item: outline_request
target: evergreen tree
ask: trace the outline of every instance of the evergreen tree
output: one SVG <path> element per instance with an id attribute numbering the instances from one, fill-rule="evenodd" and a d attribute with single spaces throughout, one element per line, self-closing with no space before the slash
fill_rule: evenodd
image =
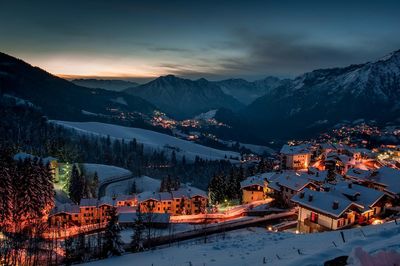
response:
<path id="1" fill-rule="evenodd" d="M 171 158 L 171 164 L 172 166 L 176 166 L 177 164 L 176 152 L 174 151 L 172 151 Z"/>
<path id="2" fill-rule="evenodd" d="M 92 184 L 91 188 L 92 186 L 92 195 L 95 199 L 97 197 L 99 185 L 99 178 L 97 172 L 95 172 L 93 176 Z"/>
<path id="3" fill-rule="evenodd" d="M 104 235 L 105 239 L 104 244 L 104 255 L 108 257 L 113 256 L 119 256 L 124 252 L 123 245 L 123 244 L 120 237 L 120 232 L 121 230 L 118 224 L 118 220 L 117 211 L 115 207 L 114 207 L 110 209 L 109 215 L 109 219 Z"/>
<path id="4" fill-rule="evenodd" d="M 143 234 L 145 229 L 143 221 L 142 212 L 141 214 L 140 208 L 138 208 L 137 215 L 135 222 L 133 226 L 133 233 L 131 241 L 131 248 L 133 252 L 138 252 L 143 250 Z"/>
<path id="5" fill-rule="evenodd" d="M 12 213 L 14 208 L 12 200 L 13 200 L 14 190 L 12 184 L 12 177 L 14 173 L 15 169 L 12 158 L 9 155 L 2 152 L 0 155 L 0 214 L 0 227 L 7 226 L 11 224 Z"/>
<path id="6" fill-rule="evenodd" d="M 209 185 L 210 199 L 211 203 L 215 204 L 220 203 L 226 198 L 225 191 L 226 193 L 226 187 L 225 182 L 221 175 L 220 174 L 216 174 L 211 180 L 210 184 Z"/>
<path id="7" fill-rule="evenodd" d="M 72 168 L 71 175 L 69 182 L 69 196 L 74 203 L 79 204 L 81 199 L 82 199 L 84 193 L 84 189 L 83 185 L 84 185 L 83 177 L 79 172 L 77 166 L 74 164 Z"/>
<path id="8" fill-rule="evenodd" d="M 136 181 L 134 180 L 131 187 L 130 194 L 132 194 L 133 195 L 137 193 Z"/>

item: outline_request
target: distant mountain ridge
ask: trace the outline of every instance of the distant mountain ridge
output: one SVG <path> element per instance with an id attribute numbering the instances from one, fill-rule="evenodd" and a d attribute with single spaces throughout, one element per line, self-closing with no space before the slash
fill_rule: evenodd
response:
<path id="1" fill-rule="evenodd" d="M 70 81 L 77 85 L 90 88 L 97 88 L 115 91 L 122 91 L 126 89 L 131 87 L 135 87 L 139 85 L 140 84 L 135 82 L 123 80 L 97 79 L 74 79 Z"/>
<path id="2" fill-rule="evenodd" d="M 166 76 L 162 76 L 145 84 L 125 90 L 126 93 L 137 96 L 147 100 L 168 114 L 180 119 L 185 118 L 190 118 L 194 116 L 214 109 L 225 108 L 237 111 L 245 106 L 232 96 L 225 94 L 219 86 L 205 79 L 192 80 L 180 78 L 172 75 L 168 75 Z"/>
<path id="3" fill-rule="evenodd" d="M 239 113 L 240 118 L 249 120 L 252 127 L 262 131 L 267 135 L 274 137 L 279 136 L 288 138 L 301 135 L 316 134 L 320 129 L 335 125 L 342 120 L 354 120 L 358 119 L 375 120 L 382 123 L 398 120 L 400 116 L 400 49 L 377 61 L 340 68 L 322 69 L 312 71 L 298 77 L 284 85 L 278 87 L 256 100 Z"/>
<path id="4" fill-rule="evenodd" d="M 241 102 L 246 105 L 251 103 L 258 98 L 267 94 L 272 90 L 289 82 L 289 79 L 280 79 L 276 77 L 269 76 L 264 79 L 258 80 L 252 82 L 242 79 L 230 79 L 219 81 L 213 82 L 222 88 L 223 92 L 234 97 Z"/>
<path id="5" fill-rule="evenodd" d="M 24 61 L 0 52 L 0 95 L 7 94 L 29 101 L 43 110 L 45 114 L 52 118 L 72 120 L 77 120 L 88 119 L 84 112 L 88 112 L 96 114 L 109 114 L 111 108 L 116 108 L 120 110 L 133 111 L 148 113 L 152 112 L 155 108 L 152 104 L 138 97 L 129 95 L 119 92 L 110 91 L 101 89 L 92 89 L 76 85 L 68 81 L 53 75 L 37 67 L 32 66 Z"/>

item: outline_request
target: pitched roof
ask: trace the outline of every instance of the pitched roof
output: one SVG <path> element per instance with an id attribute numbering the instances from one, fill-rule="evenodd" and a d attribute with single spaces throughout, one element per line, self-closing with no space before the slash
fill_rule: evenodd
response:
<path id="1" fill-rule="evenodd" d="M 147 201 L 152 199 L 153 200 L 160 201 L 160 197 L 158 192 L 145 191 L 143 192 L 138 194 L 137 197 L 139 202 Z"/>
<path id="2" fill-rule="evenodd" d="M 372 172 L 368 170 L 365 170 L 357 168 L 350 168 L 345 174 L 348 178 L 356 180 L 364 180 L 368 178 L 371 174 Z"/>
<path id="3" fill-rule="evenodd" d="M 305 188 L 302 192 L 294 196 L 291 200 L 296 203 L 300 205 L 313 210 L 333 217 L 338 218 L 348 209 L 353 206 L 361 208 L 363 207 L 343 197 L 335 195 L 335 194 L 328 192 L 313 191 L 309 189 Z M 333 209 L 333 205 L 335 201 L 338 205 L 337 209 Z M 313 200 L 309 201 L 311 195 L 312 199 Z"/>
<path id="4" fill-rule="evenodd" d="M 51 210 L 50 215 L 54 215 L 62 213 L 75 214 L 79 214 L 80 210 L 78 205 L 66 203 L 67 204 L 59 204 L 57 205 Z"/>
<path id="5" fill-rule="evenodd" d="M 373 172 L 370 177 L 367 178 L 367 180 L 381 184 L 385 186 L 387 191 L 393 194 L 400 194 L 400 170 L 388 167 L 381 167 Z"/>
<path id="6" fill-rule="evenodd" d="M 311 153 L 310 150 L 310 145 L 304 144 L 302 144 L 294 146 L 290 146 L 286 144 L 281 148 L 280 153 L 288 155 L 301 154 L 306 154 Z"/>
<path id="7" fill-rule="evenodd" d="M 98 206 L 100 202 L 96 199 L 88 198 L 84 198 L 82 199 L 81 200 L 79 206 L 82 207 L 96 207 Z"/>
<path id="8" fill-rule="evenodd" d="M 339 182 L 332 188 L 331 192 L 339 196 L 343 195 L 347 197 L 355 196 L 356 200 L 352 201 L 358 204 L 363 206 L 365 210 L 366 210 L 374 206 L 382 197 L 386 195 L 386 193 L 374 189 L 359 185 L 346 182 Z"/>
<path id="9" fill-rule="evenodd" d="M 303 172 L 289 171 L 284 171 L 284 172 L 276 174 L 276 178 L 271 182 L 269 183 L 269 187 L 274 188 L 272 189 L 276 188 L 276 185 L 281 186 L 286 187 L 290 189 L 295 191 L 299 191 L 309 184 L 312 183 L 308 178 L 308 174 Z M 274 183 L 276 184 L 275 186 Z"/>

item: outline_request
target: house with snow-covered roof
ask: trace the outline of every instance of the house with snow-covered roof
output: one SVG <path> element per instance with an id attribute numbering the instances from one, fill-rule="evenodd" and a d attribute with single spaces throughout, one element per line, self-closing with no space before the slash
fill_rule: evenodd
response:
<path id="1" fill-rule="evenodd" d="M 297 146 L 292 146 L 285 144 L 283 146 L 280 151 L 281 165 L 281 169 L 292 169 L 296 170 L 303 169 L 307 169 L 310 163 L 312 153 L 310 149 L 310 145 L 305 144 L 295 145 Z"/>
<path id="2" fill-rule="evenodd" d="M 242 193 L 242 202 L 245 204 L 256 201 L 265 199 L 266 198 L 269 191 L 268 185 L 269 179 L 270 181 L 275 174 L 274 172 L 267 172 L 269 173 L 258 174 L 260 175 L 251 176 L 245 179 L 244 181 L 240 182 L 240 186 Z"/>
<path id="3" fill-rule="evenodd" d="M 336 195 L 344 197 L 364 207 L 360 211 L 356 218 L 359 224 L 368 223 L 370 222 L 372 218 L 379 216 L 384 210 L 387 203 L 391 201 L 391 197 L 386 192 L 377 190 L 349 182 L 340 182 L 333 186 L 330 192 Z"/>
<path id="4" fill-rule="evenodd" d="M 366 178 L 364 184 L 368 186 L 376 189 L 385 191 L 385 192 L 394 197 L 399 198 L 400 196 L 400 170 L 388 167 L 382 167 L 372 172 L 370 176 Z"/>
<path id="5" fill-rule="evenodd" d="M 356 217 L 358 210 L 363 208 L 363 206 L 341 196 L 339 196 L 329 192 L 316 191 L 305 188 L 304 190 L 292 198 L 292 202 L 298 206 L 298 229 L 300 232 L 309 233 L 341 229 L 354 225 L 356 221 Z"/>
<path id="6" fill-rule="evenodd" d="M 282 200 L 285 204 L 290 206 L 292 204 L 291 199 L 292 197 L 304 189 L 307 188 L 314 190 L 318 187 L 316 184 L 309 179 L 309 175 L 305 172 L 287 171 L 283 171 L 276 174 L 273 178 L 268 184 L 268 188 L 272 191 L 273 197 L 277 199 Z"/>
<path id="7" fill-rule="evenodd" d="M 208 203 L 208 198 L 207 193 L 197 188 L 186 185 L 182 185 L 179 189 L 168 192 L 144 192 L 137 195 L 138 204 L 139 204 L 141 212 L 145 213 L 149 212 L 162 213 L 168 213 L 172 215 L 191 214 L 196 214 L 205 212 L 206 207 Z"/>
<path id="8" fill-rule="evenodd" d="M 78 205 L 67 203 L 63 204 L 57 204 L 51 211 L 49 215 L 48 221 L 51 227 L 66 228 L 64 227 L 79 225 L 80 223 L 80 209 Z"/>

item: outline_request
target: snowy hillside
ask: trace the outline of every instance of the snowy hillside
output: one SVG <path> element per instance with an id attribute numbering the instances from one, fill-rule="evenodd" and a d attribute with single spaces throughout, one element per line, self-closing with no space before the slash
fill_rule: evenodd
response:
<path id="1" fill-rule="evenodd" d="M 94 172 L 97 172 L 99 179 L 100 182 L 104 180 L 109 178 L 123 176 L 133 174 L 129 170 L 122 168 L 114 166 L 108 165 L 99 164 L 83 163 L 84 170 L 85 170 L 87 174 L 94 174 Z"/>
<path id="2" fill-rule="evenodd" d="M 161 181 L 147 176 L 142 176 L 140 177 L 135 177 L 131 179 L 111 184 L 107 186 L 105 194 L 109 196 L 118 195 L 130 194 L 130 190 L 134 181 L 136 184 L 136 189 L 138 194 L 144 191 L 159 191 L 161 183 Z"/>
<path id="3" fill-rule="evenodd" d="M 216 114 L 217 110 L 218 109 L 214 109 L 204 113 L 202 113 L 194 117 L 194 119 L 201 120 L 206 120 L 214 118 Z"/>
<path id="4" fill-rule="evenodd" d="M 362 247 L 366 252 L 374 254 L 382 250 L 400 250 L 400 225 L 393 223 L 388 223 L 382 225 L 363 227 L 343 231 L 345 243 L 339 231 L 299 235 L 291 233 L 273 233 L 261 228 L 249 228 L 227 233 L 223 236 L 210 236 L 206 244 L 202 241 L 181 243 L 174 246 L 141 253 L 129 254 L 119 257 L 115 257 L 86 264 L 90 266 L 117 265 L 129 265 L 134 261 L 140 261 L 141 265 L 157 266 L 166 265 L 191 265 L 195 266 L 212 265 L 287 265 L 323 265 L 327 261 L 337 257 L 350 255 L 355 248 Z M 381 262 L 385 264 L 391 258 L 387 255 Z"/>
<path id="5" fill-rule="evenodd" d="M 177 157 L 185 156 L 187 160 L 194 160 L 196 156 L 206 159 L 215 160 L 225 159 L 225 155 L 228 158 L 240 158 L 239 152 L 225 151 L 204 146 L 170 136 L 165 134 L 143 129 L 126 127 L 115 125 L 96 122 L 73 122 L 53 120 L 53 122 L 66 127 L 75 129 L 80 132 L 87 134 L 94 134 L 104 136 L 108 135 L 113 138 L 129 140 L 135 138 L 140 143 L 144 144 L 145 148 L 152 149 L 164 149 L 167 153 L 175 150 Z"/>

